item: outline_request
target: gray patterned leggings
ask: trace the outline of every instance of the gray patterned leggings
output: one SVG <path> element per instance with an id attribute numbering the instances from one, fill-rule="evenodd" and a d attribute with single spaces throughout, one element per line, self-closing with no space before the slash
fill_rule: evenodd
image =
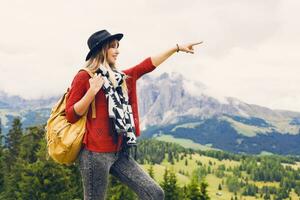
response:
<path id="1" fill-rule="evenodd" d="M 123 154 L 117 155 L 113 152 L 93 152 L 83 148 L 79 155 L 79 166 L 83 183 L 84 195 L 84 200 L 105 200 L 107 186 L 108 184 L 108 177 L 109 173 L 118 178 L 121 182 L 125 184 L 130 188 L 138 195 L 139 199 L 146 200 L 164 200 L 164 191 L 138 164 L 130 155 L 129 160 Z"/>

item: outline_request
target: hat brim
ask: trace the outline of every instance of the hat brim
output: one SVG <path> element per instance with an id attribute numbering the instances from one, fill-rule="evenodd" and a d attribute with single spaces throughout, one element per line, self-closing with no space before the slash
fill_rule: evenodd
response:
<path id="1" fill-rule="evenodd" d="M 117 34 L 115 34 L 108 37 L 104 40 L 103 40 L 94 46 L 89 52 L 86 57 L 86 61 L 98 50 L 104 45 L 102 44 L 104 44 L 109 41 L 116 39 L 119 41 L 123 38 L 123 34 L 119 33 Z"/>

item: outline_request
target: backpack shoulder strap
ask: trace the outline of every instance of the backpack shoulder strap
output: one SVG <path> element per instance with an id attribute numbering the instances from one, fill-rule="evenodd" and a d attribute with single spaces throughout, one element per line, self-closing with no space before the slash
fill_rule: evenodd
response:
<path id="1" fill-rule="evenodd" d="M 92 104 L 92 118 L 96 118 L 96 112 L 95 99 L 93 99 Z M 82 71 L 82 70 L 87 72 L 90 76 L 91 77 L 95 76 L 94 75 L 94 73 L 92 73 L 89 69 L 85 68 L 82 68 L 78 71 Z"/>
<path id="2" fill-rule="evenodd" d="M 91 77 L 95 76 L 94 75 L 94 73 L 92 73 L 89 69 L 85 68 L 82 68 L 78 71 L 82 71 L 82 70 L 87 72 L 90 76 Z"/>

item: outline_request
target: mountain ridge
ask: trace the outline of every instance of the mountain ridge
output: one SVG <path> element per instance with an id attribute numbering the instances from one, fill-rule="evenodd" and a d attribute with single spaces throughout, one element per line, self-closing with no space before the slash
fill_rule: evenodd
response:
<path id="1" fill-rule="evenodd" d="M 211 90 L 203 83 L 186 79 L 182 74 L 172 73 L 164 73 L 157 77 L 149 75 L 144 75 L 137 84 L 140 121 L 141 130 L 143 130 L 142 137 L 154 137 L 159 133 L 171 135 L 177 138 L 189 139 L 202 145 L 209 145 L 214 148 L 232 151 L 234 152 L 259 153 L 259 151 L 265 151 L 282 154 L 289 153 L 295 154 L 300 153 L 300 149 L 294 146 L 300 134 L 300 112 L 281 110 L 275 110 L 259 105 L 245 103 L 237 98 L 231 97 L 225 97 Z M 17 96 L 10 96 L 5 93 L 0 91 L 0 116 L 4 133 L 7 133 L 12 121 L 14 117 L 21 117 L 23 126 L 26 127 L 47 122 L 51 108 L 58 100 L 59 96 L 47 98 L 27 100 Z M 266 147 L 271 141 L 274 148 Z M 260 140 L 265 141 L 266 144 L 262 144 Z M 257 150 L 250 149 L 251 146 Z M 287 147 L 285 151 L 281 149 Z"/>

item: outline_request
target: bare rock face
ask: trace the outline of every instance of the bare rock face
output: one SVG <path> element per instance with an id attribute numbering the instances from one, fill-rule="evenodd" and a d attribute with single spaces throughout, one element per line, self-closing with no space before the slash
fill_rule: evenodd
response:
<path id="1" fill-rule="evenodd" d="M 146 75 L 138 82 L 138 96 L 139 112 L 141 119 L 141 126 L 145 128 L 152 125 L 164 125 L 170 123 L 176 123 L 181 117 L 197 117 L 200 119 L 207 119 L 216 116 L 228 115 L 249 118 L 253 117 L 265 120 L 272 124 L 281 121 L 291 121 L 300 118 L 300 113 L 296 112 L 274 110 L 261 106 L 246 103 L 241 101 L 236 98 L 221 96 L 213 92 L 202 83 L 188 80 L 180 74 L 174 73 L 164 73 L 157 77 Z"/>

